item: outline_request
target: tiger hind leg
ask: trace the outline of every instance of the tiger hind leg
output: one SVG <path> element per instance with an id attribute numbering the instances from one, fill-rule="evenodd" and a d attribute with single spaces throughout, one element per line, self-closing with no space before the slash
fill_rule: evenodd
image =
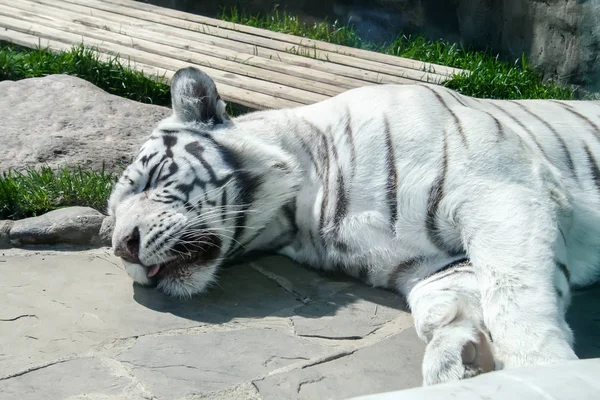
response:
<path id="1" fill-rule="evenodd" d="M 476 197 L 462 204 L 458 219 L 464 245 L 476 275 L 480 291 L 484 322 L 494 341 L 494 359 L 501 368 L 547 365 L 577 359 L 572 347 L 572 335 L 565 320 L 562 296 L 569 293 L 560 293 L 556 286 L 556 278 L 566 261 L 566 249 L 559 230 L 558 216 L 564 213 L 559 207 L 564 207 L 544 186 L 534 189 L 514 185 L 509 187 L 498 186 L 494 188 L 475 187 Z"/>
<path id="2" fill-rule="evenodd" d="M 422 367 L 424 386 L 467 378 L 494 370 L 494 360 L 490 338 L 484 325 L 476 277 L 470 263 L 465 261 L 433 275 L 417 284 L 409 293 L 407 298 L 415 323 L 417 333 L 427 344 Z"/>

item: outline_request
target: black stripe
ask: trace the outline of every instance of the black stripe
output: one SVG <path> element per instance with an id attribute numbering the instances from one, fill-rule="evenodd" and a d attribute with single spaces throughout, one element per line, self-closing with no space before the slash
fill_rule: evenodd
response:
<path id="1" fill-rule="evenodd" d="M 427 235 L 430 241 L 440 249 L 445 250 L 446 246 L 441 237 L 437 224 L 437 214 L 440 203 L 444 196 L 444 187 L 448 166 L 448 159 L 447 138 L 445 133 L 444 136 L 443 141 L 442 164 L 441 169 L 430 190 L 427 206 L 426 220 L 425 220 Z"/>
<path id="2" fill-rule="evenodd" d="M 329 140 L 322 130 L 307 120 L 303 121 L 310 127 L 312 132 L 318 135 L 318 140 L 319 138 L 322 146 L 318 146 L 318 150 L 319 158 L 323 167 L 321 173 L 319 174 L 323 185 L 323 195 L 321 203 L 321 208 L 318 228 L 321 239 L 325 239 L 325 235 L 324 231 L 325 225 L 327 207 L 329 202 L 329 187 L 330 169 L 329 146 Z"/>
<path id="3" fill-rule="evenodd" d="M 546 159 L 549 159 L 545 151 L 531 130 L 518 119 L 510 113 L 495 103 L 490 102 L 486 104 L 488 104 L 494 107 L 500 111 L 516 123 L 530 136 L 537 147 L 539 149 Z"/>
<path id="4" fill-rule="evenodd" d="M 195 141 L 189 143 L 185 146 L 185 150 L 199 161 L 206 170 L 210 177 L 210 182 L 215 185 L 218 186 L 224 185 L 230 178 L 231 180 L 231 175 L 228 175 L 223 178 L 219 179 L 211 165 L 206 161 L 202 155 L 205 149 L 199 142 Z M 217 144 L 217 151 L 218 149 L 223 156 L 224 151 L 225 152 L 224 148 Z M 234 172 L 238 170 L 238 168 L 233 168 Z M 226 158 L 225 161 L 229 161 Z M 215 142 L 212 143 L 216 144 Z"/>
<path id="5" fill-rule="evenodd" d="M 362 265 L 359 267 L 358 274 L 358 279 L 363 282 L 368 282 L 369 276 L 369 272 L 370 270 L 368 266 L 366 265 Z"/>
<path id="6" fill-rule="evenodd" d="M 158 151 L 155 152 L 149 155 L 145 155 L 140 158 L 140 162 L 141 161 L 143 167 L 147 167 L 148 164 L 150 160 L 158 154 Z"/>
<path id="7" fill-rule="evenodd" d="M 185 198 L 186 200 L 184 201 L 189 202 L 189 198 L 192 190 L 193 190 L 195 186 L 198 186 L 206 191 L 206 187 L 205 183 L 196 178 L 196 179 L 189 184 L 185 184 L 181 183 L 175 186 L 175 190 L 179 191 Z"/>
<path id="8" fill-rule="evenodd" d="M 397 202 L 398 180 L 395 156 L 388 117 L 384 115 L 385 133 L 386 157 L 387 178 L 386 191 L 386 198 L 390 214 L 390 223 L 392 231 L 395 232 L 396 228 L 398 208 Z"/>
<path id="9" fill-rule="evenodd" d="M 559 142 L 566 159 L 568 167 L 574 177 L 576 177 L 575 166 L 565 141 L 564 140 L 554 127 L 540 117 L 529 109 L 524 105 L 515 101 L 510 101 L 519 107 L 524 111 L 530 115 L 535 118 L 544 125 L 547 129 L 551 131 Z"/>
<path id="10" fill-rule="evenodd" d="M 163 164 L 166 159 L 163 157 L 159 162 L 152 167 L 151 168 L 148 174 L 147 182 L 142 191 L 144 192 L 149 190 L 152 184 L 154 177 L 155 173 L 159 166 L 163 165 Z"/>
<path id="11" fill-rule="evenodd" d="M 557 266 L 561 271 L 564 275 L 568 283 L 569 281 L 570 283 L 570 273 L 568 270 L 566 265 L 560 262 L 557 262 Z"/>
<path id="12" fill-rule="evenodd" d="M 174 225 L 170 225 L 165 227 L 164 228 L 153 231 L 151 229 L 151 235 L 153 232 L 153 235 L 148 237 L 145 244 L 145 247 L 149 247 L 155 243 L 162 235 L 162 234 L 170 229 Z"/>
<path id="13" fill-rule="evenodd" d="M 348 108 L 346 108 L 346 122 L 344 130 L 350 150 L 350 154 L 351 160 L 352 171 L 354 171 L 356 164 L 356 150 L 354 140 L 354 136 L 352 128 L 352 121 L 350 112 Z"/>
<path id="14" fill-rule="evenodd" d="M 588 160 L 588 161 L 593 179 L 596 186 L 599 191 L 600 191 L 600 171 L 593 155 L 587 144 L 585 144 L 584 147 Z"/>
<path id="15" fill-rule="evenodd" d="M 556 104 L 560 105 L 563 109 L 569 112 L 577 117 L 582 120 L 591 127 L 595 136 L 599 139 L 600 139 L 600 127 L 597 125 L 587 117 L 583 115 L 574 109 L 571 105 L 554 100 L 550 100 L 552 101 Z"/>
<path id="16" fill-rule="evenodd" d="M 468 105 L 459 97 L 460 95 L 456 93 L 452 90 L 451 89 L 447 89 L 446 92 L 447 93 L 453 97 L 457 102 L 463 106 L 468 107 Z"/>
<path id="17" fill-rule="evenodd" d="M 174 196 L 167 196 L 163 198 L 160 198 L 155 196 L 150 199 L 150 200 L 154 202 L 166 204 L 172 204 L 176 201 L 180 201 L 185 203 L 183 200 Z"/>
<path id="18" fill-rule="evenodd" d="M 503 139 L 505 136 L 505 134 L 504 129 L 501 123 L 497 118 L 490 114 L 487 115 L 489 115 L 492 117 L 495 123 L 498 130 L 498 136 L 502 137 Z"/>
<path id="19" fill-rule="evenodd" d="M 235 176 L 235 185 L 238 189 L 238 194 L 237 199 L 241 206 L 237 213 L 233 237 L 233 243 L 226 256 L 233 250 L 238 251 L 243 251 L 243 245 L 239 245 L 240 238 L 242 237 L 246 230 L 245 226 L 247 219 L 247 211 L 250 207 L 254 199 L 254 191 L 263 183 L 259 177 L 252 176 L 244 171 L 239 171 Z M 234 249 L 236 244 L 238 244 L 238 250 Z"/>
<path id="20" fill-rule="evenodd" d="M 222 220 L 224 223 L 227 217 L 226 207 L 224 206 L 228 205 L 227 202 L 228 197 L 227 194 L 227 189 L 224 187 L 222 190 L 221 201 L 221 205 L 222 209 L 221 214 Z"/>
<path id="21" fill-rule="evenodd" d="M 297 224 L 296 221 L 296 200 L 293 200 L 284 206 L 282 210 L 291 228 L 291 234 L 295 237 L 299 229 Z"/>
<path id="22" fill-rule="evenodd" d="M 430 87 L 422 85 L 418 85 L 428 90 L 433 93 L 439 102 L 446 108 L 447 112 L 451 115 L 454 120 L 456 128 L 461 137 L 461 143 L 468 147 L 466 137 L 464 133 L 462 125 L 459 119 L 452 109 L 447 105 L 446 101 L 442 98 L 440 94 Z"/>
<path id="23" fill-rule="evenodd" d="M 238 190 L 235 199 L 230 203 L 239 206 L 235 221 L 234 232 L 231 245 L 224 257 L 244 251 L 243 246 L 239 244 L 241 238 L 244 234 L 246 229 L 245 226 L 247 219 L 247 212 L 254 200 L 254 193 L 262 184 L 263 177 L 253 175 L 244 169 L 240 159 L 237 154 L 222 145 L 209 135 L 202 132 L 195 133 L 211 143 L 220 154 L 223 160 L 235 173 L 227 176 L 221 179 L 218 179 L 212 167 L 202 156 L 204 147 L 197 142 L 192 142 L 185 146 L 185 150 L 190 154 L 199 160 L 210 176 L 211 181 L 214 185 L 221 186 L 228 182 L 230 179 L 234 179 L 233 186 Z"/>
<path id="24" fill-rule="evenodd" d="M 166 135 L 164 136 L 163 137 L 163 142 L 166 147 L 167 147 L 166 152 L 166 156 L 172 159 L 173 155 L 172 147 L 176 145 L 177 141 L 177 136 Z"/>
<path id="25" fill-rule="evenodd" d="M 402 273 L 405 273 L 413 269 L 416 265 L 422 261 L 422 258 L 411 258 L 402 262 L 394 267 L 393 271 L 389 274 L 388 280 L 387 287 L 394 290 L 397 290 L 397 287 L 396 287 L 398 279 Z"/>
<path id="26" fill-rule="evenodd" d="M 169 165 L 169 170 L 167 174 L 161 176 L 160 173 L 161 171 L 162 173 L 162 167 L 158 176 L 157 183 L 167 180 L 178 172 L 179 168 L 175 161 L 172 160 L 170 166 Z"/>
<path id="27" fill-rule="evenodd" d="M 456 269 L 459 267 L 470 261 L 466 258 L 462 258 L 453 262 L 430 274 L 423 278 L 421 281 L 422 282 L 426 280 L 430 283 L 440 280 L 456 273 L 467 273 L 474 274 L 474 271 L 471 269 Z"/>
<path id="28" fill-rule="evenodd" d="M 309 158 L 317 174 L 320 175 L 320 167 L 310 147 L 306 142 L 302 135 L 296 135 L 297 130 L 301 132 L 304 130 L 301 128 L 299 128 L 299 124 L 295 122 L 296 129 L 291 131 L 295 138 L 297 139 L 301 146 L 303 151 L 305 151 Z"/>
<path id="29" fill-rule="evenodd" d="M 337 199 L 335 205 L 335 210 L 333 219 L 336 230 L 339 230 L 341 223 L 342 219 L 346 216 L 349 202 L 347 194 L 346 189 L 343 172 L 340 164 L 336 147 L 334 142 L 332 141 L 331 145 L 332 151 L 334 158 L 334 162 L 337 167 Z"/>

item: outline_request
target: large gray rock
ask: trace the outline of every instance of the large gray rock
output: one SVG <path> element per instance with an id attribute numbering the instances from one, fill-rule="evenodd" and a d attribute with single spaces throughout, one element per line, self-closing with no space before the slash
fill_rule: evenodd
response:
<path id="1" fill-rule="evenodd" d="M 81 245 L 88 245 L 93 242 L 97 242 L 102 223 L 105 217 L 98 211 L 88 207 L 70 207 L 51 211 L 42 215 L 15 221 L 10 230 L 10 239 L 12 244 L 17 246 L 35 244 L 54 244 L 59 243 Z"/>
<path id="2" fill-rule="evenodd" d="M 516 59 L 524 53 L 530 61 L 535 66 L 548 78 L 557 78 L 562 81 L 585 85 L 591 91 L 600 91 L 600 0 L 459 0 L 456 12 L 461 40 L 467 44 L 482 48 L 488 47 L 500 52 L 507 58 Z"/>
<path id="3" fill-rule="evenodd" d="M 146 136 L 150 134 L 155 124 L 170 113 L 168 108 L 144 104 L 108 94 L 87 81 L 67 75 L 53 75 L 42 78 L 32 78 L 14 82 L 6 81 L 0 82 L 0 109 L 2 113 L 2 128 L 0 132 L 0 172 L 25 166 L 35 166 L 48 165 L 52 167 L 63 165 L 72 166 L 79 165 L 100 169 L 104 162 L 108 170 L 113 170 L 120 164 L 129 162 Z"/>

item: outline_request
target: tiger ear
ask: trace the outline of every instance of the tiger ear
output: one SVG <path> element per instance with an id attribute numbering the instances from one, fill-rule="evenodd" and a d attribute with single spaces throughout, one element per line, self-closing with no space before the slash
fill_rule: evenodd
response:
<path id="1" fill-rule="evenodd" d="M 196 68 L 192 67 L 180 69 L 174 74 L 171 84 L 171 90 L 172 108 L 175 115 L 178 119 L 184 122 L 197 122 L 214 125 L 221 124 L 230 119 L 226 111 L 226 104 L 220 97 L 217 91 L 215 83 L 208 75 Z"/>

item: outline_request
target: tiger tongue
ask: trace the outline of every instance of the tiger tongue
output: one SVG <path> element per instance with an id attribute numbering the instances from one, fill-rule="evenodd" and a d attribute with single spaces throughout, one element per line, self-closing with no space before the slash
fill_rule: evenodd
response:
<path id="1" fill-rule="evenodd" d="M 147 274 L 148 277 L 150 278 L 156 275 L 160 269 L 161 265 L 157 264 L 150 267 L 149 268 Z"/>

